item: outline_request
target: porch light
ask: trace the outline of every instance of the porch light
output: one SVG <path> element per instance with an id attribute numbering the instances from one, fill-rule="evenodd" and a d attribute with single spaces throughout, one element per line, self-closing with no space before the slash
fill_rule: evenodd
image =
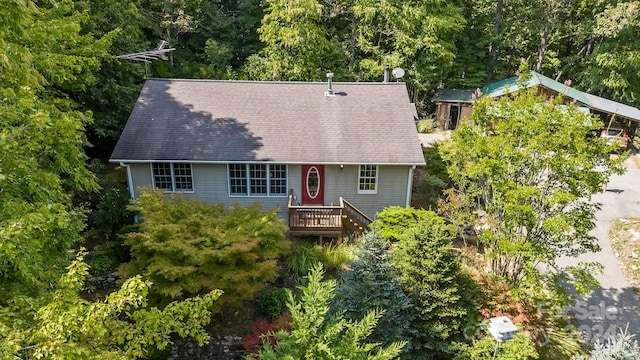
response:
<path id="1" fill-rule="evenodd" d="M 343 170 L 344 166 L 344 164 L 340 164 L 339 167 L 341 172 Z"/>

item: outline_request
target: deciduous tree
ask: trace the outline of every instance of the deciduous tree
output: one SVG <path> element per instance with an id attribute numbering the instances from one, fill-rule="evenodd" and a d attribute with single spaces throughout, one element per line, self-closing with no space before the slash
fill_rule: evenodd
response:
<path id="1" fill-rule="evenodd" d="M 178 193 L 166 199 L 162 191 L 144 189 L 131 209 L 139 212 L 142 222 L 138 231 L 127 235 L 126 243 L 131 246 L 132 261 L 122 267 L 123 273 L 130 276 L 141 274 L 155 284 L 154 293 L 170 298 L 176 298 L 197 295 L 219 288 L 225 292 L 216 304 L 230 303 L 236 305 L 253 297 L 254 293 L 275 277 L 278 268 L 277 259 L 287 248 L 288 243 L 284 239 L 284 225 L 274 209 L 263 213 L 259 203 L 245 207 L 235 204 L 229 209 L 222 203 L 212 204 L 196 199 L 185 199 Z"/>
<path id="2" fill-rule="evenodd" d="M 590 233 L 594 226 L 595 213 L 600 206 L 590 200 L 593 194 L 602 191 L 601 185 L 613 174 L 622 173 L 624 156 L 614 158 L 610 156 L 611 147 L 594 135 L 602 125 L 598 118 L 580 111 L 575 104 L 560 104 L 561 98 L 547 100 L 533 92 L 523 90 L 515 95 L 498 98 L 483 98 L 475 102 L 471 118 L 452 134 L 451 140 L 442 146 L 442 157 L 448 164 L 450 176 L 454 185 L 447 193 L 448 198 L 440 210 L 456 224 L 459 217 L 481 228 L 479 237 L 491 265 L 491 271 L 516 285 L 526 277 L 539 284 L 545 277 L 553 285 L 566 278 L 576 279 L 577 286 L 585 285 L 581 280 L 590 279 L 585 266 L 558 268 L 557 259 L 562 256 L 574 256 L 599 249 L 596 240 Z M 543 273 L 538 271 L 540 264 L 550 270 Z"/>
<path id="3" fill-rule="evenodd" d="M 164 349 L 174 340 L 173 336 L 190 337 L 202 344 L 208 337 L 205 327 L 211 320 L 210 308 L 222 292 L 215 289 L 204 296 L 170 304 L 161 310 L 147 306 L 147 296 L 151 283 L 138 276 L 125 281 L 120 289 L 110 294 L 103 301 L 91 302 L 82 299 L 79 295 L 88 272 L 88 266 L 83 262 L 81 253 L 78 258 L 69 265 L 67 274 L 61 277 L 52 293 L 36 298 L 16 297 L 8 307 L 0 307 L 0 353 L 3 358 L 102 359 L 130 359 L 145 358 L 156 349 Z"/>

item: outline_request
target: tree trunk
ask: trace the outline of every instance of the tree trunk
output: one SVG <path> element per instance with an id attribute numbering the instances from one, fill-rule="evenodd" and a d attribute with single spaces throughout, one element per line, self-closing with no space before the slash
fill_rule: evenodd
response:
<path id="1" fill-rule="evenodd" d="M 541 68 L 547 51 L 549 46 L 550 34 L 549 27 L 545 26 L 540 35 L 540 44 L 538 52 L 538 57 L 536 62 L 535 71 L 541 74 Z"/>
<path id="2" fill-rule="evenodd" d="M 497 57 L 497 40 L 500 34 L 502 22 L 502 18 L 504 9 L 504 5 L 503 0 L 498 0 L 496 7 L 496 14 L 495 18 L 494 27 L 493 38 L 489 49 L 490 51 L 488 72 L 487 76 L 487 80 L 491 80 L 493 78 L 495 65 Z"/>

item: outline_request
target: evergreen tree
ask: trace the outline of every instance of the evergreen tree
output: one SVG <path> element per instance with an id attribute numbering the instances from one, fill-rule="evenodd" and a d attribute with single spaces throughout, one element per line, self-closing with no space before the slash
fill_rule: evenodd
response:
<path id="1" fill-rule="evenodd" d="M 342 274 L 342 280 L 337 289 L 333 304 L 334 312 L 344 311 L 344 318 L 352 320 L 359 319 L 375 309 L 386 310 L 378 321 L 377 326 L 368 339 L 386 346 L 394 342 L 401 341 L 408 338 L 410 324 L 412 320 L 410 303 L 397 278 L 397 270 L 390 262 L 388 255 L 388 248 L 381 236 L 374 232 L 369 232 L 364 237 L 362 247 L 356 254 L 357 258 Z M 410 350 L 409 343 L 404 351 Z"/>
<path id="2" fill-rule="evenodd" d="M 301 294 L 299 300 L 295 299 L 290 292 L 287 306 L 292 316 L 291 331 L 280 330 L 276 335 L 278 340 L 275 346 L 266 341 L 263 348 L 257 356 L 250 356 L 249 359 L 273 360 L 278 359 L 293 360 L 297 359 L 320 360 L 339 359 L 362 360 L 381 360 L 397 358 L 406 342 L 395 342 L 383 347 L 379 343 L 367 342 L 368 338 L 375 328 L 384 311 L 375 310 L 368 312 L 362 319 L 350 321 L 343 318 L 341 314 L 329 316 L 330 304 L 335 294 L 336 284 L 335 280 L 322 281 L 324 273 L 321 265 L 317 265 L 309 272 L 307 284 L 300 287 Z"/>
<path id="3" fill-rule="evenodd" d="M 411 328 L 412 333 L 410 339 L 412 350 L 409 354 L 415 358 L 440 359 L 450 359 L 454 351 L 454 343 L 460 340 L 465 317 L 468 312 L 461 297 L 460 279 L 462 275 L 460 260 L 452 250 L 452 237 L 451 227 L 441 218 L 433 212 L 429 212 L 428 217 L 422 219 L 421 223 L 407 231 L 400 241 L 392 259 L 394 264 L 399 269 L 401 285 L 408 291 L 412 303 L 414 318 Z"/>
<path id="4" fill-rule="evenodd" d="M 591 352 L 589 357 L 586 358 L 580 355 L 576 355 L 572 360 L 634 360 L 640 358 L 640 348 L 633 335 L 628 333 L 627 329 L 612 338 L 608 338 L 606 342 L 597 342 Z"/>

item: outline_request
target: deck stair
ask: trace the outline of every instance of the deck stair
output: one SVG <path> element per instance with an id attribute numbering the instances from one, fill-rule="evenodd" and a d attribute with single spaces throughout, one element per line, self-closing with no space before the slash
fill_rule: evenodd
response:
<path id="1" fill-rule="evenodd" d="M 338 205 L 293 205 L 293 197 L 291 194 L 288 201 L 289 223 L 289 235 L 311 235 L 337 237 L 348 236 L 354 234 L 362 234 L 368 232 L 368 226 L 373 220 L 349 202 L 341 197 Z"/>

